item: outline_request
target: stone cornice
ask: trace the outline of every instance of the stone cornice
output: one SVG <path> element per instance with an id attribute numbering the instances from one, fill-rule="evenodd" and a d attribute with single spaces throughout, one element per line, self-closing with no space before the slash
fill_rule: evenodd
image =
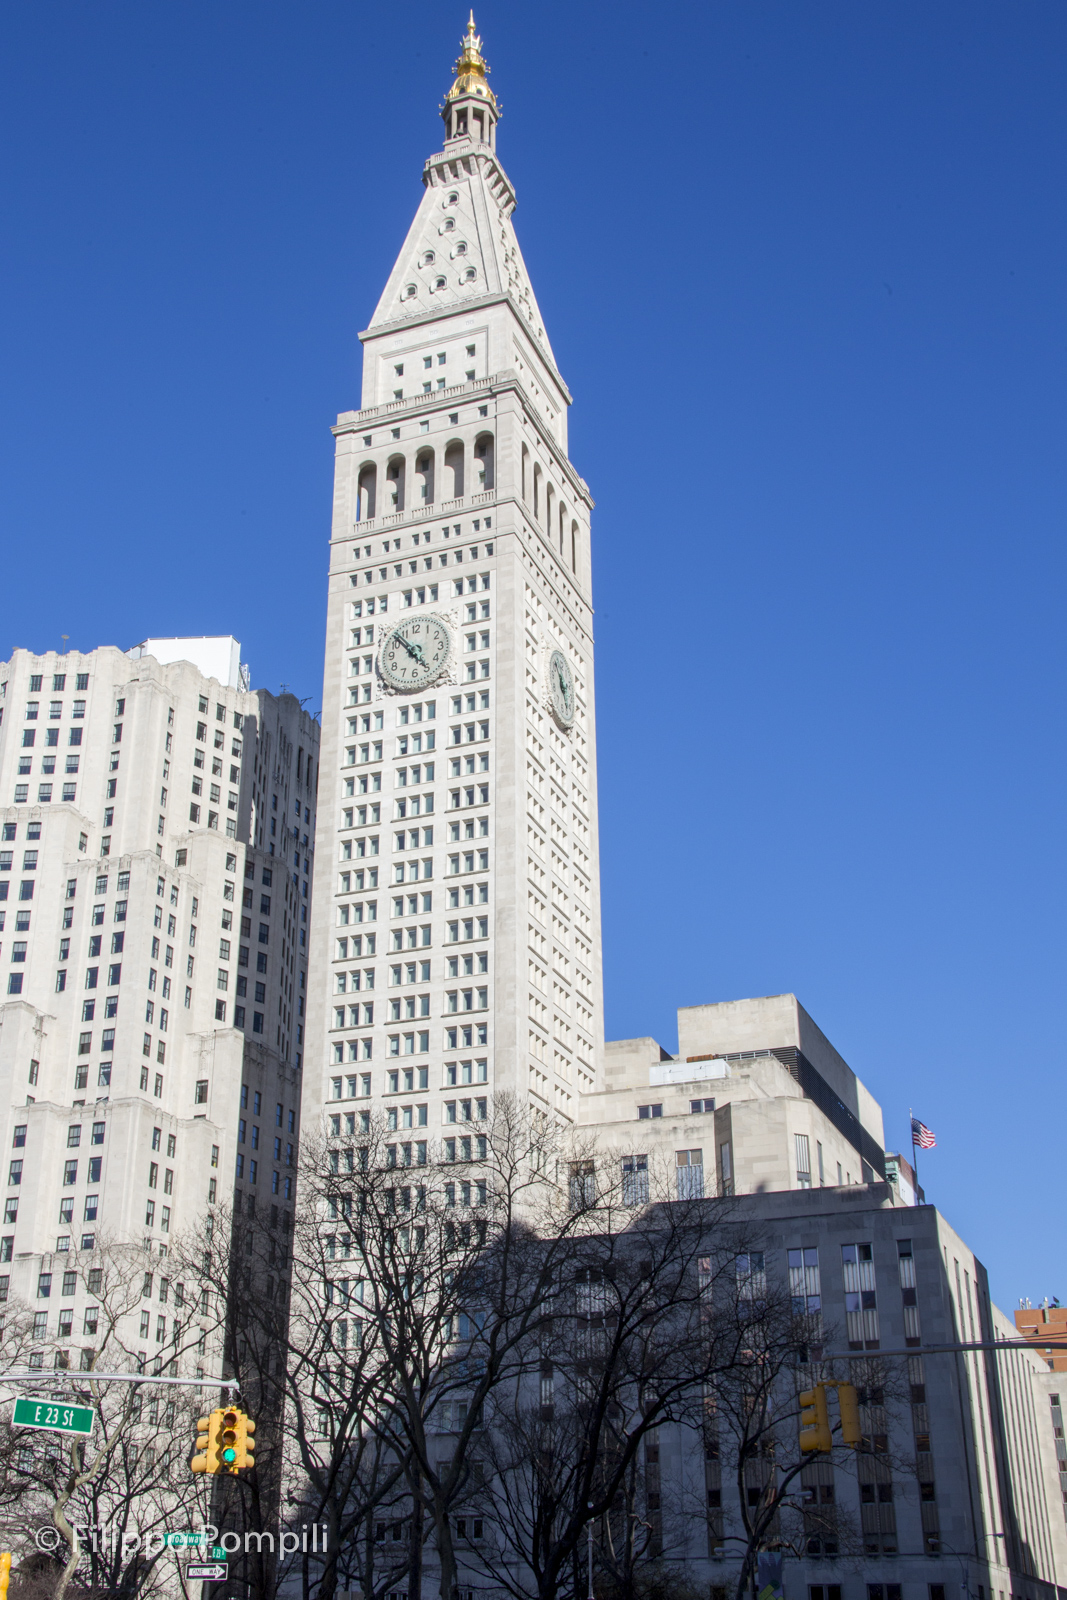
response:
<path id="1" fill-rule="evenodd" d="M 426 311 L 376 324 L 358 333 L 357 337 L 362 342 L 442 320 L 496 304 L 508 304 L 519 324 L 531 339 L 531 345 L 560 389 L 568 405 L 573 404 L 573 397 L 553 362 L 529 332 L 526 321 L 512 295 L 507 291 L 500 291 L 473 298 L 437 311 Z"/>
<path id="2" fill-rule="evenodd" d="M 521 379 L 513 368 L 481 380 L 452 386 L 445 390 L 341 414 L 331 431 L 335 437 L 361 431 L 367 427 L 388 423 L 392 424 L 404 417 L 416 418 L 449 406 L 471 401 L 484 394 L 495 396 L 510 391 L 518 395 L 526 417 L 535 427 L 544 446 L 562 475 L 569 481 L 573 493 L 592 510 L 595 503 L 586 484 L 535 412 L 527 404 Z"/>
<path id="3" fill-rule="evenodd" d="M 424 164 L 423 182 L 426 187 L 434 186 L 434 181 L 446 183 L 454 181 L 462 173 L 470 173 L 472 160 L 480 168 L 493 196 L 505 217 L 510 217 L 516 204 L 515 190 L 490 145 L 466 135 L 453 140 L 442 150 L 434 153 Z"/>

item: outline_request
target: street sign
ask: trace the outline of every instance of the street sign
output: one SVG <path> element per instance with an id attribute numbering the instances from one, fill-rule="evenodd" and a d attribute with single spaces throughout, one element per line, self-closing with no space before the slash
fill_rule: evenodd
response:
<path id="1" fill-rule="evenodd" d="M 185 1574 L 188 1581 L 201 1581 L 216 1582 L 226 1580 L 229 1565 L 225 1562 L 188 1563 Z"/>
<path id="2" fill-rule="evenodd" d="M 28 1427 L 84 1436 L 92 1434 L 95 1421 L 95 1412 L 93 1408 L 67 1405 L 51 1402 L 20 1398 L 15 1400 L 12 1421 L 14 1426 Z"/>
<path id="3" fill-rule="evenodd" d="M 165 1547 L 178 1549 L 202 1547 L 208 1543 L 207 1532 L 179 1531 L 167 1533 L 165 1537 Z M 229 1553 L 225 1547 L 220 1545 L 211 1545 L 208 1557 L 211 1561 L 226 1561 Z"/>

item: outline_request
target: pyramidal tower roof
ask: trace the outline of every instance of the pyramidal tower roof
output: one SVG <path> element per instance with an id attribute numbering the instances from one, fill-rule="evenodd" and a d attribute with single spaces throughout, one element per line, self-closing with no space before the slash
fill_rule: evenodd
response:
<path id="1" fill-rule="evenodd" d="M 506 300 L 553 369 L 555 362 L 512 223 L 516 194 L 496 154 L 496 133 L 501 108 L 488 82 L 489 66 L 484 59 L 472 12 L 453 73 L 454 80 L 440 109 L 445 126 L 445 145 L 424 164 L 423 179 L 425 193 L 366 333 L 372 336 L 413 321 L 463 311 L 492 300 Z"/>

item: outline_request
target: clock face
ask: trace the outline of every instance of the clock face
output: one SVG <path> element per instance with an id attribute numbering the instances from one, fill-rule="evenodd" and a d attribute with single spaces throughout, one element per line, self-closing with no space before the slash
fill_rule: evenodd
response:
<path id="1" fill-rule="evenodd" d="M 441 619 L 431 614 L 407 618 L 389 632 L 380 648 L 379 667 L 383 678 L 392 687 L 402 690 L 420 690 L 435 681 L 447 667 L 451 652 L 450 633 Z"/>
<path id="2" fill-rule="evenodd" d="M 548 665 L 550 694 L 554 713 L 561 725 L 568 728 L 573 724 L 575 703 L 574 698 L 574 681 L 570 665 L 563 653 L 557 649 L 552 652 Z"/>

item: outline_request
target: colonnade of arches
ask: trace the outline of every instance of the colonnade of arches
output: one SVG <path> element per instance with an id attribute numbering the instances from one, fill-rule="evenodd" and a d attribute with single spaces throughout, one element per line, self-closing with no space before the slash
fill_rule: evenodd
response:
<path id="1" fill-rule="evenodd" d="M 534 520 L 544 529 L 562 561 L 570 564 L 572 572 L 577 573 L 577 557 L 579 537 L 579 523 L 571 514 L 562 496 L 545 474 L 539 462 L 534 461 L 524 443 L 521 452 L 521 475 L 520 489 L 523 500 L 531 510 Z"/>
<path id="2" fill-rule="evenodd" d="M 377 517 L 430 507 L 436 503 L 461 499 L 465 494 L 491 491 L 495 486 L 495 442 L 493 433 L 483 432 L 475 438 L 469 461 L 465 442 L 459 438 L 449 441 L 440 452 L 428 445 L 418 448 L 412 458 L 398 451 L 386 460 L 380 486 L 378 463 L 366 461 L 357 472 L 357 523 Z"/>

